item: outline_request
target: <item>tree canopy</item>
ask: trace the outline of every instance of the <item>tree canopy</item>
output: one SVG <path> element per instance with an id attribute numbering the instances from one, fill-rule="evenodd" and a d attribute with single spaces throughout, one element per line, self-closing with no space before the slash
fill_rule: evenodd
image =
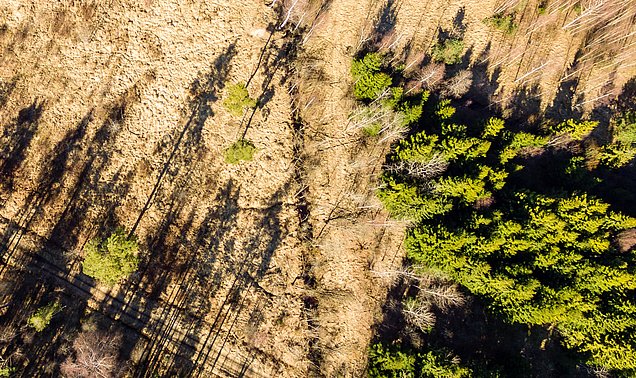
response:
<path id="1" fill-rule="evenodd" d="M 578 352 L 587 364 L 620 371 L 635 371 L 636 366 L 636 251 L 620 252 L 614 240 L 621 231 L 636 227 L 636 220 L 611 209 L 610 205 L 588 193 L 575 179 L 585 158 L 572 153 L 571 145 L 582 145 L 598 122 L 571 119 L 534 129 L 508 126 L 502 119 L 492 118 L 469 126 L 456 121 L 456 110 L 447 99 L 427 106 L 430 112 L 412 122 L 419 123 L 417 131 L 396 143 L 387 161 L 378 195 L 393 216 L 412 222 L 405 243 L 409 260 L 415 265 L 442 272 L 488 303 L 491 311 L 509 322 L 548 327 L 556 331 L 563 345 Z M 633 158 L 634 148 L 633 132 L 634 118 L 628 115 L 614 126 L 612 140 L 603 151 L 608 166 L 622 166 Z M 550 178 L 560 178 L 539 188 L 526 184 L 545 174 L 532 162 L 540 158 L 554 162 Z M 409 363 L 410 359 L 398 358 L 401 363 Z"/>
<path id="2" fill-rule="evenodd" d="M 404 173 L 385 173 L 379 196 L 394 216 L 415 222 L 406 239 L 407 256 L 416 264 L 443 271 L 474 294 L 487 298 L 493 310 L 511 322 L 553 326 L 560 334 L 565 345 L 586 354 L 589 363 L 612 369 L 636 369 L 636 302 L 634 298 L 636 281 L 634 252 L 620 253 L 612 242 L 619 232 L 636 226 L 636 220 L 609 210 L 609 205 L 582 192 L 569 193 L 549 190 L 539 194 L 515 184 L 514 176 L 524 175 L 523 154 L 532 148 L 541 148 L 565 134 L 569 140 L 579 140 L 593 129 L 594 123 L 569 120 L 552 128 L 552 136 L 510 131 L 500 119 L 489 119 L 479 132 L 454 123 L 438 107 L 437 124 L 398 143 L 389 159 L 390 164 L 408 162 L 425 165 L 436 159 L 445 161 L 449 167 L 443 172 L 423 180 Z"/>
<path id="3" fill-rule="evenodd" d="M 354 95 L 357 99 L 364 100 L 371 100 L 375 99 L 387 88 L 391 85 L 391 78 L 388 74 L 381 72 L 382 64 L 382 57 L 376 53 L 366 54 L 362 59 L 352 61 L 351 73 L 355 81 L 354 86 Z"/>
<path id="4" fill-rule="evenodd" d="M 458 362 L 448 358 L 448 353 L 444 353 L 440 351 L 429 351 L 418 353 L 411 351 L 403 351 L 393 347 L 386 347 L 381 344 L 374 344 L 370 350 L 370 357 L 371 363 L 368 370 L 368 376 L 371 378 L 413 378 L 417 377 L 424 378 L 465 378 L 474 376 L 473 371 L 468 367 L 460 365 Z"/>
<path id="5" fill-rule="evenodd" d="M 237 83 L 229 86 L 227 92 L 227 96 L 223 102 L 224 107 L 233 115 L 239 117 L 243 114 L 244 110 L 247 109 L 254 108 L 257 104 L 256 99 L 250 97 L 248 90 L 245 84 L 241 83 Z"/>
<path id="6" fill-rule="evenodd" d="M 124 229 L 119 228 L 106 239 L 95 238 L 88 242 L 84 249 L 85 255 L 82 267 L 84 273 L 89 276 L 94 278 L 98 281 L 108 285 L 113 285 L 137 270 L 139 260 L 137 256 L 138 248 L 138 240 L 133 236 L 129 238 Z"/>

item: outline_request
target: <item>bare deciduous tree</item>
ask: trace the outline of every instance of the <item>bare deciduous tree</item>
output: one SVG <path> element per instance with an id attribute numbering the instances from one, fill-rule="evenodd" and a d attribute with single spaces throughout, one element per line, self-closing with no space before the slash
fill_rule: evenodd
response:
<path id="1" fill-rule="evenodd" d="M 403 33 L 398 33 L 393 29 L 385 34 L 377 43 L 378 51 L 384 54 L 388 53 L 394 50 L 404 35 Z"/>
<path id="2" fill-rule="evenodd" d="M 405 74 L 409 74 L 413 71 L 417 69 L 422 62 L 426 55 L 424 52 L 420 51 L 418 52 L 410 52 L 406 58 L 405 61 L 405 66 L 404 70 Z"/>
<path id="3" fill-rule="evenodd" d="M 402 267 L 404 268 L 393 270 L 387 270 L 377 271 L 373 270 L 372 273 L 377 276 L 386 279 L 391 282 L 393 282 L 401 278 L 414 281 L 419 279 L 419 276 L 414 272 L 412 268 L 408 267 Z"/>
<path id="4" fill-rule="evenodd" d="M 317 0 L 284 0 L 280 1 L 276 0 L 270 5 L 273 7 L 280 3 L 282 20 L 279 26 L 281 29 L 290 23 L 294 25 L 294 30 L 300 27 L 306 28 L 306 34 L 303 40 L 303 44 L 315 30 L 325 23 L 327 14 L 328 2 Z"/>
<path id="5" fill-rule="evenodd" d="M 404 300 L 401 305 L 394 303 L 388 303 L 392 308 L 400 310 L 408 323 L 422 330 L 429 328 L 434 325 L 435 321 L 434 309 L 445 312 L 452 308 L 464 305 L 466 300 L 464 296 L 459 290 L 458 286 L 444 277 L 432 271 L 426 273 L 422 273 L 426 268 L 414 266 L 416 267 L 405 267 L 395 270 L 373 271 L 375 275 L 388 280 L 393 283 L 401 278 L 418 290 L 417 295 Z"/>
<path id="6" fill-rule="evenodd" d="M 446 311 L 453 307 L 457 307 L 461 306 L 465 303 L 465 299 L 461 292 L 459 292 L 457 285 L 446 280 L 430 276 L 420 277 L 419 283 L 415 286 L 419 289 L 419 296 L 424 300 L 442 311 Z"/>
<path id="7" fill-rule="evenodd" d="M 123 337 L 119 334 L 110 334 L 100 331 L 84 331 L 79 334 L 73 342 L 74 358 L 70 358 L 63 362 L 61 366 L 61 372 L 66 377 L 89 378 L 112 378 L 120 376 L 123 370 L 118 359 L 119 348 Z"/>
<path id="8" fill-rule="evenodd" d="M 404 136 L 408 130 L 404 125 L 404 117 L 402 113 L 396 112 L 389 107 L 385 106 L 378 101 L 376 101 L 368 106 L 363 106 L 356 109 L 349 119 L 348 130 L 354 130 L 361 129 L 373 134 L 380 136 L 379 142 L 387 141 L 390 143 Z M 384 99 L 384 95 L 379 97 Z"/>
<path id="9" fill-rule="evenodd" d="M 436 176 L 444 172 L 448 166 L 448 162 L 440 155 L 435 155 L 429 162 L 419 162 L 401 161 L 387 165 L 385 168 L 388 172 L 403 174 L 413 177 L 426 180 Z"/>
<path id="10" fill-rule="evenodd" d="M 450 96 L 456 98 L 460 98 L 466 94 L 469 90 L 472 84 L 473 80 L 473 73 L 468 70 L 462 70 L 450 79 L 446 84 L 445 93 Z"/>
<path id="11" fill-rule="evenodd" d="M 408 322 L 424 331 L 434 325 L 435 321 L 435 315 L 430 311 L 430 306 L 427 302 L 423 301 L 416 297 L 417 298 L 412 298 L 406 299 L 403 303 L 402 311 L 405 317 Z"/>
<path id="12" fill-rule="evenodd" d="M 445 65 L 440 63 L 431 63 L 422 68 L 420 72 L 416 77 L 416 79 L 411 81 L 407 83 L 407 87 L 406 94 L 415 91 L 423 89 L 435 89 L 443 81 L 445 74 Z"/>

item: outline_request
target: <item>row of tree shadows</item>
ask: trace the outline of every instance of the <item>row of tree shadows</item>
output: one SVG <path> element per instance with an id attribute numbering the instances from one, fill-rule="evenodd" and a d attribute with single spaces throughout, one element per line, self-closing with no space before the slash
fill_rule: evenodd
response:
<path id="1" fill-rule="evenodd" d="M 222 353 L 241 314 L 248 310 L 257 289 L 254 284 L 267 272 L 273 254 L 280 244 L 287 227 L 281 217 L 282 201 L 292 182 L 282 185 L 266 202 L 270 204 L 264 211 L 248 211 L 249 227 L 239 215 L 238 198 L 242 188 L 234 181 L 218 182 L 215 173 L 205 171 L 206 148 L 202 140 L 202 131 L 207 120 L 214 116 L 211 104 L 217 101 L 229 77 L 230 63 L 237 53 L 233 42 L 215 59 L 208 72 L 193 82 L 191 88 L 190 114 L 182 128 L 173 130 L 168 142 L 158 144 L 154 152 L 165 159 L 147 199 L 135 220 L 131 234 L 144 222 L 144 216 L 151 206 L 163 215 L 161 220 L 141 243 L 144 251 L 139 271 L 115 293 L 107 293 L 97 312 L 102 315 L 98 327 L 109 332 L 123 333 L 125 341 L 120 349 L 122 361 L 131 360 L 133 351 L 142 350 L 142 354 L 130 368 L 134 377 L 169 376 L 206 376 L 213 369 L 223 368 L 238 376 L 253 373 L 248 365 L 257 357 L 256 352 L 243 356 L 227 356 Z M 106 235 L 116 227 L 131 221 L 117 218 L 116 211 L 129 197 L 131 183 L 144 178 L 117 165 L 113 158 L 117 152 L 116 138 L 125 137 L 124 123 L 128 108 L 136 102 L 134 86 L 112 105 L 103 122 L 95 127 L 96 111 L 91 109 L 41 160 L 41 172 L 22 206 L 11 220 L 1 219 L 0 250 L 2 257 L 3 296 L 0 328 L 5 336 L 0 336 L 0 354 L 17 368 L 18 376 L 59 376 L 59 363 L 69 356 L 68 344 L 81 328 L 95 282 L 85 275 L 71 273 L 79 265 L 78 257 L 69 251 L 80 251 L 88 235 Z M 29 147 L 47 110 L 45 102 L 35 101 L 3 127 L 0 155 L 0 179 L 2 207 L 10 198 L 21 167 L 31 157 Z M 266 80 L 262 85 L 257 107 L 267 120 L 267 105 L 276 92 L 272 77 L 295 58 L 297 40 L 293 38 L 280 46 L 269 44 L 264 47 L 260 67 Z M 37 334 L 26 326 L 27 319 L 37 309 L 56 300 L 63 304 L 63 314 L 54 317 L 49 328 Z M 196 219 L 197 207 L 192 198 L 209 197 L 202 222 Z M 30 232 L 32 225 L 46 223 L 50 232 L 43 238 Z M 253 113 L 242 124 L 244 137 L 251 125 Z M 24 244 L 26 239 L 36 241 L 37 251 Z M 245 238 L 237 234 L 238 227 L 249 230 Z M 11 91 L 0 92 L 1 103 Z M 56 213 L 50 209 L 61 204 L 63 208 Z"/>

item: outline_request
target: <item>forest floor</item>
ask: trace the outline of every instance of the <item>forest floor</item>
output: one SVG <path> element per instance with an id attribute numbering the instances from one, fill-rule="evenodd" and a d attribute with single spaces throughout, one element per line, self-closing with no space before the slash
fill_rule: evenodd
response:
<path id="1" fill-rule="evenodd" d="M 586 38 L 562 28 L 570 14 L 540 15 L 524 10 L 517 34 L 506 37 L 482 23 L 499 5 L 494 1 L 326 1 L 310 32 L 294 33 L 281 26 L 281 15 L 261 1 L 86 1 L 0 0 L 0 250 L 2 254 L 1 280 L 9 287 L 2 302 L 0 354 L 15 365 L 22 376 L 51 375 L 68 355 L 68 346 L 86 318 L 99 317 L 104 327 L 124 334 L 123 355 L 135 377 L 168 374 L 271 377 L 358 376 L 364 373 L 368 345 L 386 297 L 387 283 L 374 274 L 401 266 L 403 225 L 389 220 L 375 198 L 374 187 L 390 144 L 371 142 L 350 126 L 349 115 L 355 106 L 351 93 L 350 64 L 355 53 L 371 43 L 389 45 L 396 59 L 417 60 L 436 43 L 440 30 L 463 35 L 467 49 L 459 68 L 473 71 L 472 98 L 483 104 L 524 104 L 525 112 L 510 117 L 530 116 L 538 111 L 591 110 L 594 97 L 611 98 L 636 70 L 626 64 L 572 64 Z M 107 289 L 81 273 L 82 248 L 89 239 L 107 234 L 121 225 L 141 240 L 141 269 L 122 285 Z M 234 118 L 221 104 L 227 85 L 243 81 L 260 104 L 254 111 Z M 37 336 L 24 325 L 35 309 L 56 299 L 64 304 L 63 314 L 54 317 L 52 328 Z M 253 161 L 228 166 L 222 152 L 244 134 L 258 148 Z M 538 20 L 549 26 L 533 32 Z"/>

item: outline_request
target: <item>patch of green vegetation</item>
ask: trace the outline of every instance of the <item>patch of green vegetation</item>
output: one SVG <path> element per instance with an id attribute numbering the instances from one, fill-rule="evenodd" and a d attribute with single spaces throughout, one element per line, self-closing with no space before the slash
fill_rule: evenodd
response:
<path id="1" fill-rule="evenodd" d="M 369 53 L 361 59 L 354 60 L 352 64 L 351 71 L 354 81 L 354 96 L 360 100 L 373 100 L 377 98 L 391 85 L 392 81 L 391 77 L 387 74 L 381 71 L 383 60 L 381 55 L 377 53 Z"/>
<path id="2" fill-rule="evenodd" d="M 233 115 L 238 117 L 242 115 L 245 109 L 249 109 L 253 108 L 257 105 L 257 101 L 249 96 L 249 93 L 244 83 L 237 83 L 228 87 L 227 92 L 226 98 L 223 102 L 224 107 Z"/>
<path id="3" fill-rule="evenodd" d="M 594 121 L 578 121 L 571 119 L 558 123 L 546 125 L 547 133 L 554 135 L 567 135 L 571 139 L 576 141 L 580 141 L 589 134 L 592 130 L 598 126 L 598 122 Z"/>
<path id="4" fill-rule="evenodd" d="M 386 346 L 381 343 L 376 343 L 371 346 L 369 353 L 369 359 L 368 378 L 397 378 L 410 377 L 433 378 L 464 378 L 477 376 L 484 377 L 498 377 L 498 373 L 481 366 L 474 368 L 462 364 L 447 351 L 443 350 L 419 350 L 405 349 L 394 346 Z"/>
<path id="5" fill-rule="evenodd" d="M 469 291 L 490 303 L 491 311 L 509 322 L 539 326 L 551 323 L 559 333 L 565 346 L 578 352 L 587 363 L 611 369 L 636 369 L 636 344 L 627 336 L 636 332 L 636 300 L 624 298 L 624 293 L 636 290 L 636 274 L 629 267 L 636 265 L 636 253 L 619 254 L 611 241 L 619 232 L 636 226 L 636 219 L 609 210 L 608 204 L 582 193 L 565 193 L 559 190 L 541 194 L 518 185 L 524 172 L 521 156 L 526 148 L 545 149 L 565 135 L 569 141 L 581 141 L 596 126 L 596 122 L 570 120 L 547 127 L 548 136 L 508 130 L 501 120 L 490 119 L 480 131 L 452 123 L 450 105 L 444 102 L 437 107 L 437 120 L 426 129 L 398 143 L 389 159 L 392 163 L 415 162 L 425 165 L 440 157 L 449 164 L 447 171 L 422 183 L 412 177 L 386 173 L 379 197 L 393 216 L 415 222 L 405 242 L 409 259 L 414 265 L 442 271 Z M 582 157 L 564 161 L 563 177 L 583 176 Z M 487 209 L 479 209 L 480 200 L 490 204 Z"/>
<path id="6" fill-rule="evenodd" d="M 442 42 L 440 42 L 433 47 L 432 53 L 432 57 L 435 62 L 442 62 L 448 65 L 456 64 L 461 62 L 464 49 L 464 44 L 463 40 L 456 38 L 449 38 Z"/>
<path id="7" fill-rule="evenodd" d="M 138 255 L 138 242 L 135 236 L 129 237 L 123 228 L 119 228 L 104 240 L 96 238 L 88 242 L 85 248 L 85 257 L 82 265 L 82 269 L 85 274 L 95 279 L 99 282 L 108 285 L 113 285 L 137 270 L 139 260 Z"/>
<path id="8" fill-rule="evenodd" d="M 547 10 L 548 0 L 542 0 L 539 4 L 537 8 L 539 16 L 540 15 L 544 15 Z"/>
<path id="9" fill-rule="evenodd" d="M 379 123 L 375 123 L 370 125 L 363 128 L 362 129 L 364 135 L 368 137 L 378 137 L 382 129 L 382 125 Z"/>
<path id="10" fill-rule="evenodd" d="M 611 140 L 609 144 L 603 147 L 600 156 L 601 163 L 607 167 L 614 168 L 619 168 L 626 165 L 636 157 L 636 113 L 632 112 L 627 112 L 613 122 Z"/>
<path id="11" fill-rule="evenodd" d="M 423 91 L 420 95 L 409 98 L 405 98 L 403 89 L 398 87 L 391 87 L 391 96 L 389 100 L 384 103 L 395 111 L 399 112 L 403 118 L 402 123 L 403 126 L 408 126 L 419 120 L 423 111 L 423 106 L 429 98 L 429 91 Z"/>
<path id="12" fill-rule="evenodd" d="M 0 377 L 5 378 L 5 377 L 7 378 L 11 376 L 17 370 L 13 367 L 8 366 L 0 368 Z"/>
<path id="13" fill-rule="evenodd" d="M 619 374 L 636 372 L 636 341 L 630 336 L 636 333 L 636 270 L 636 251 L 619 252 L 615 240 L 622 231 L 636 227 L 636 219 L 610 209 L 608 204 L 585 192 L 602 181 L 591 172 L 584 146 L 592 141 L 597 122 L 571 119 L 560 122 L 545 121 L 537 131 L 507 126 L 502 119 L 491 118 L 481 124 L 463 125 L 457 123 L 456 110 L 447 99 L 426 107 L 430 114 L 422 114 L 428 92 L 419 102 L 404 98 L 401 89 L 387 84 L 380 107 L 400 114 L 412 112 L 406 125 L 417 124 L 416 132 L 397 142 L 387 160 L 387 169 L 381 178 L 383 184 L 377 195 L 393 217 L 410 221 L 405 243 L 410 268 L 417 276 L 433 271 L 457 283 L 488 306 L 491 314 L 510 324 L 521 324 L 557 333 L 560 344 L 576 353 L 579 362 Z M 476 375 L 424 350 L 398 349 L 375 345 L 370 352 L 369 375 L 391 377 Z M 611 127 L 611 142 L 595 150 L 598 158 L 609 169 L 626 165 L 636 154 L 636 115 L 626 112 Z M 463 45 L 456 39 L 434 48 L 434 59 L 450 64 L 460 61 Z M 492 20 L 505 31 L 512 30 L 513 17 Z M 368 64 L 376 75 L 382 73 L 381 61 L 375 60 Z M 374 124 L 364 134 L 382 133 L 379 126 Z"/>
<path id="14" fill-rule="evenodd" d="M 27 324 L 36 330 L 36 332 L 41 332 L 48 327 L 53 316 L 60 311 L 62 307 L 59 302 L 54 302 L 38 309 L 28 320 Z M 3 368 L 6 369 L 11 369 L 9 368 Z"/>
<path id="15" fill-rule="evenodd" d="M 361 128 L 364 137 L 377 137 L 381 134 L 386 134 L 384 140 L 393 140 L 398 138 L 406 132 L 406 127 L 419 119 L 422 113 L 424 104 L 427 100 L 429 95 L 429 91 L 424 91 L 416 95 L 406 96 L 402 87 L 391 86 L 391 76 L 381 72 L 382 66 L 381 56 L 376 53 L 370 53 L 360 60 L 355 60 L 353 64 L 352 73 L 357 80 L 354 84 L 354 92 L 359 100 L 377 100 L 363 105 L 356 110 L 350 119 Z"/>
<path id="16" fill-rule="evenodd" d="M 256 147 L 248 140 L 242 139 L 237 141 L 229 147 L 226 150 L 224 155 L 226 163 L 231 164 L 237 164 L 243 161 L 251 161 L 256 150 Z"/>
<path id="17" fill-rule="evenodd" d="M 511 35 L 515 33 L 518 27 L 515 21 L 515 14 L 504 14 L 500 13 L 484 19 L 484 23 L 501 31 L 507 35 Z"/>

